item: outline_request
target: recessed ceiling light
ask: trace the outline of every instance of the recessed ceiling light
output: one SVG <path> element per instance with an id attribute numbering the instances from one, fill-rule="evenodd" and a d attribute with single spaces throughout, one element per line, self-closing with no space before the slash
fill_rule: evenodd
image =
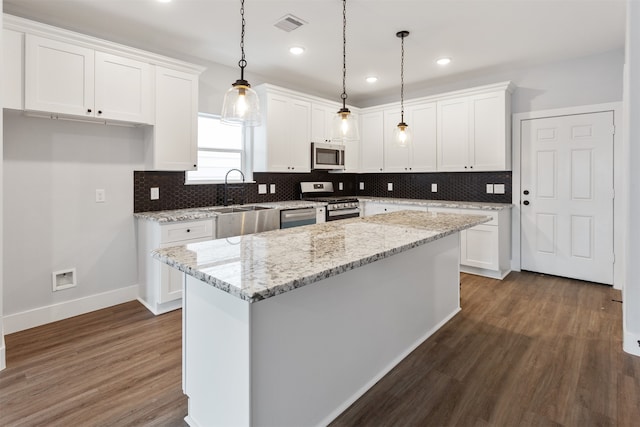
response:
<path id="1" fill-rule="evenodd" d="M 451 62 L 451 58 L 441 58 L 436 61 L 436 63 L 439 65 L 447 65 Z"/>
<path id="2" fill-rule="evenodd" d="M 371 84 L 377 82 L 378 78 L 374 76 L 368 76 L 370 77 L 366 77 L 366 82 Z"/>
<path id="3" fill-rule="evenodd" d="M 302 47 L 298 46 L 294 46 L 289 49 L 289 52 L 294 55 L 301 55 L 306 50 Z"/>
<path id="4" fill-rule="evenodd" d="M 163 3 L 168 3 L 172 1 L 173 0 L 157 0 L 158 2 Z"/>

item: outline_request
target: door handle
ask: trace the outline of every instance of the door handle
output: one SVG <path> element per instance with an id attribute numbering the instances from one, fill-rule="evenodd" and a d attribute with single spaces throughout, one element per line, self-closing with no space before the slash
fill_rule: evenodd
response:
<path id="1" fill-rule="evenodd" d="M 530 202 L 526 200 L 522 203 L 525 205 L 529 205 L 530 203 Z"/>

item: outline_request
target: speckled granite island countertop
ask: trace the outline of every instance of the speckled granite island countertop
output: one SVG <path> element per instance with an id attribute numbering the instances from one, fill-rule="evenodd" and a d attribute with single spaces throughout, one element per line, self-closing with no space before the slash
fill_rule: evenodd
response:
<path id="1" fill-rule="evenodd" d="M 417 199 L 396 198 L 374 197 L 358 197 L 359 202 L 373 202 L 395 204 L 415 205 L 429 207 L 439 207 L 446 208 L 467 209 L 490 210 L 498 210 L 509 209 L 513 207 L 513 204 L 503 203 L 477 202 L 463 201 L 447 201 L 439 200 Z"/>
<path id="2" fill-rule="evenodd" d="M 485 222 L 490 221 L 489 217 L 474 215 L 464 215 L 408 211 L 402 211 L 381 215 L 336 221 L 308 226 L 215 240 L 156 250 L 152 253 L 153 257 L 200 280 L 248 302 L 256 302 L 321 280 L 391 256 Z"/>

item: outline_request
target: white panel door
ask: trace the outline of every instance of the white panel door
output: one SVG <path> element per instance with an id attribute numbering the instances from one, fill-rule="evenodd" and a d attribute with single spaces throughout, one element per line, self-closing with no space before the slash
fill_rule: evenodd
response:
<path id="1" fill-rule="evenodd" d="M 522 122 L 522 203 L 521 210 L 522 232 L 522 269 L 606 284 L 613 284 L 613 112 L 596 113 L 528 120 Z"/>

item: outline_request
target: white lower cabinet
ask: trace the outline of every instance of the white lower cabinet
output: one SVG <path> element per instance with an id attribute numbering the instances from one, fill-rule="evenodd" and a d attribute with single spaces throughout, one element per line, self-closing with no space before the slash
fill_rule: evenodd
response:
<path id="1" fill-rule="evenodd" d="M 465 209 L 430 207 L 429 212 L 453 213 L 475 215 L 489 216 L 493 219 L 486 223 L 464 230 L 460 234 L 460 255 L 461 271 L 493 278 L 502 279 L 510 272 L 511 213 L 509 209 L 497 210 Z"/>
<path id="2" fill-rule="evenodd" d="M 155 249 L 181 245 L 208 240 L 215 238 L 215 218 L 203 220 L 165 223 L 138 219 L 138 280 L 140 289 L 139 300 L 152 312 L 157 315 L 180 308 L 182 304 L 182 297 L 184 281 L 184 273 L 152 258 L 150 252 Z"/>
<path id="3" fill-rule="evenodd" d="M 493 218 L 488 222 L 460 232 L 460 269 L 464 272 L 493 278 L 502 279 L 510 272 L 511 213 L 509 209 L 496 210 L 432 207 L 411 203 L 407 204 L 382 202 L 361 201 L 360 206 L 364 217 L 384 213 L 394 212 L 404 210 L 418 210 L 434 212 L 489 216 Z"/>
<path id="4" fill-rule="evenodd" d="M 322 223 L 326 222 L 326 207 L 323 206 L 321 207 L 316 208 L 316 223 Z"/>

